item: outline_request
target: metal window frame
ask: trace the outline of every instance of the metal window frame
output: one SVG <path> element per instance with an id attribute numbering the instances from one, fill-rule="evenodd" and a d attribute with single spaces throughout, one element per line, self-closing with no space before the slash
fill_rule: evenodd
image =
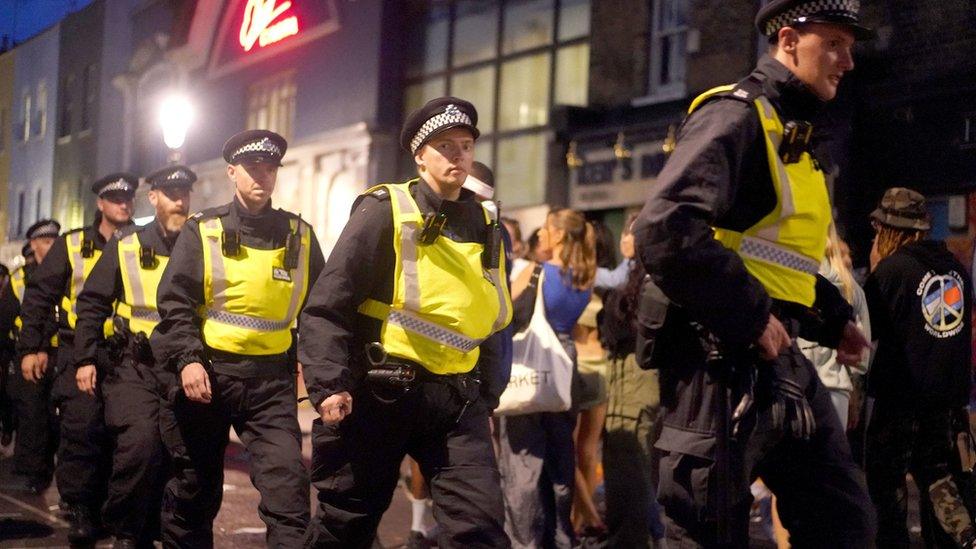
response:
<path id="1" fill-rule="evenodd" d="M 690 0 L 652 0 L 652 11 L 650 25 L 650 57 L 648 81 L 648 94 L 644 99 L 651 101 L 662 101 L 683 98 L 687 93 L 687 53 L 681 60 L 685 70 L 684 78 L 679 82 L 664 84 L 660 82 L 659 75 L 663 61 L 663 49 L 660 45 L 666 37 L 683 36 L 686 42 L 691 26 L 687 24 L 662 30 L 658 28 L 661 22 L 662 2 L 671 1 L 684 2 L 690 10 Z"/>

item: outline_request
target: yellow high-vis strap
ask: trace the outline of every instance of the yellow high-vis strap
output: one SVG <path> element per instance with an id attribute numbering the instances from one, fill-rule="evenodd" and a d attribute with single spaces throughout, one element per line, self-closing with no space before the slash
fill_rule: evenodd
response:
<path id="1" fill-rule="evenodd" d="M 87 279 L 102 253 L 100 249 L 94 249 L 91 257 L 85 257 L 83 252 L 84 234 L 82 230 L 69 233 L 65 236 L 71 273 L 68 293 L 62 297 L 61 310 L 65 314 L 69 328 L 75 329 L 77 321 L 77 300 L 84 288 Z M 105 322 L 103 326 L 103 336 L 110 337 L 114 332 L 111 316 Z"/>
<path id="2" fill-rule="evenodd" d="M 140 263 L 139 254 L 142 246 L 137 233 L 133 233 L 120 240 L 118 244 L 119 266 L 124 292 L 124 300 L 118 303 L 116 314 L 129 320 L 129 330 L 133 333 L 143 333 L 148 336 L 160 321 L 156 300 L 156 291 L 169 258 L 165 256 L 155 256 L 154 264 L 150 267 L 145 267 Z"/>

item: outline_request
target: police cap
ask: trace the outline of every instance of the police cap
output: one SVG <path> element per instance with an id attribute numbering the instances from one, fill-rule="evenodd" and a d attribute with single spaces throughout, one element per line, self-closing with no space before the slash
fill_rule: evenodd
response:
<path id="1" fill-rule="evenodd" d="M 135 191 L 139 184 L 139 179 L 136 175 L 125 172 L 118 172 L 106 176 L 94 182 L 91 187 L 93 192 L 100 198 L 104 197 L 107 193 L 118 192 L 126 194 L 131 198 L 134 197 Z"/>
<path id="2" fill-rule="evenodd" d="M 25 234 L 27 239 L 31 240 L 32 239 L 46 237 L 57 237 L 60 233 L 61 226 L 58 222 L 52 219 L 43 219 L 36 222 L 29 227 Z"/>
<path id="3" fill-rule="evenodd" d="M 927 231 L 931 226 L 929 220 L 925 199 L 922 194 L 912 189 L 901 187 L 894 187 L 885 191 L 878 207 L 869 215 L 873 220 L 888 226 L 903 229 Z"/>
<path id="4" fill-rule="evenodd" d="M 235 165 L 247 162 L 265 162 L 280 166 L 288 146 L 287 142 L 280 134 L 267 130 L 247 130 L 234 135 L 224 144 L 222 151 L 223 158 L 228 164 Z"/>
<path id="5" fill-rule="evenodd" d="M 809 23 L 830 23 L 846 26 L 853 32 L 857 40 L 866 40 L 874 37 L 874 32 L 860 24 L 859 19 L 860 0 L 774 0 L 759 10 L 755 22 L 760 34 L 770 38 L 776 35 L 780 29 L 787 26 L 794 27 Z"/>
<path id="6" fill-rule="evenodd" d="M 403 148 L 412 154 L 416 154 L 432 137 L 444 131 L 452 128 L 461 127 L 468 129 L 475 140 L 481 135 L 476 127 L 478 119 L 478 115 L 474 106 L 468 101 L 454 97 L 447 96 L 431 100 L 423 106 L 409 114 L 403 125 L 400 137 L 400 143 Z"/>
<path id="7" fill-rule="evenodd" d="M 183 165 L 171 165 L 157 170 L 145 178 L 151 189 L 165 188 L 170 187 L 192 187 L 192 185 L 197 179 L 196 174 L 189 168 Z"/>

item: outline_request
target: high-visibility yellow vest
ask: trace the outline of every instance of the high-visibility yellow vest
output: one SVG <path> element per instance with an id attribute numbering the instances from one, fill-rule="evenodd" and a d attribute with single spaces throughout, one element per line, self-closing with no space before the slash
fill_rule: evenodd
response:
<path id="1" fill-rule="evenodd" d="M 784 127 L 775 109 L 765 96 L 760 95 L 752 101 L 761 122 L 771 176 L 777 199 L 774 209 L 756 224 L 742 232 L 715 227 L 715 238 L 726 247 L 736 251 L 743 261 L 749 273 L 761 282 L 771 298 L 812 306 L 815 299 L 815 277 L 826 251 L 829 226 L 833 220 L 825 177 L 808 152 L 804 152 L 797 163 L 784 164 L 779 152 L 784 133 Z M 736 86 L 722 86 L 708 91 L 696 98 L 689 109 L 689 114 L 710 97 L 733 90 Z"/>
<path id="2" fill-rule="evenodd" d="M 142 247 L 137 232 L 128 235 L 118 241 L 118 256 L 120 272 L 124 291 L 124 300 L 117 304 L 116 315 L 128 320 L 129 330 L 134 334 L 143 333 L 148 337 L 160 320 L 156 300 L 156 291 L 169 258 L 165 256 L 154 255 L 153 265 L 148 267 L 142 265 L 140 261 L 140 251 Z"/>
<path id="3" fill-rule="evenodd" d="M 204 343 L 211 348 L 226 352 L 244 355 L 273 355 L 287 352 L 292 342 L 291 329 L 295 323 L 309 286 L 309 264 L 311 249 L 311 226 L 295 218 L 290 220 L 291 229 L 300 239 L 299 259 L 296 269 L 285 269 L 285 247 L 265 250 L 241 245 L 237 257 L 226 257 L 222 252 L 223 221 L 219 217 L 200 220 L 200 232 L 203 248 L 205 302 L 200 311 Z"/>
<path id="4" fill-rule="evenodd" d="M 388 354 L 419 363 L 434 374 L 456 374 L 470 372 L 477 363 L 480 343 L 492 334 L 507 326 L 512 316 L 511 300 L 506 282 L 504 258 L 497 268 L 486 269 L 482 262 L 483 243 L 460 243 L 439 235 L 431 245 L 420 245 L 418 239 L 424 224 L 420 209 L 410 193 L 412 183 L 378 186 L 368 190 L 367 194 L 382 187 L 388 190 L 392 204 L 394 234 L 393 239 L 396 262 L 392 304 L 386 304 L 369 298 L 359 306 L 359 312 L 382 321 L 381 342 Z M 484 207 L 486 224 L 497 222 L 494 212 Z"/>
<path id="5" fill-rule="evenodd" d="M 10 274 L 11 287 L 14 294 L 19 303 L 23 304 L 23 301 L 26 287 L 25 270 L 23 265 Z M 12 339 L 19 337 L 19 333 L 23 326 L 22 318 L 18 315 L 14 320 L 15 330 L 10 334 Z M 50 341 L 51 347 L 57 347 L 58 343 L 57 334 L 52 336 Z"/>
<path id="6" fill-rule="evenodd" d="M 69 291 L 62 297 L 61 306 L 61 312 L 65 315 L 69 328 L 75 329 L 77 321 L 77 298 L 83 290 L 86 281 L 102 252 L 101 250 L 92 248 L 90 256 L 86 258 L 83 252 L 83 247 L 85 239 L 83 230 L 68 232 L 65 236 L 71 272 L 70 276 Z M 103 328 L 104 337 L 110 337 L 114 332 L 112 319 L 110 316 L 105 322 Z"/>

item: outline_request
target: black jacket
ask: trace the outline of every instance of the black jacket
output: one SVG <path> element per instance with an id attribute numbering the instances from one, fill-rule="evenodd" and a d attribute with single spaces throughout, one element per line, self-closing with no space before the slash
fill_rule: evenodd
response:
<path id="1" fill-rule="evenodd" d="M 357 307 L 368 297 L 387 304 L 392 301 L 395 265 L 391 200 L 385 190 L 361 197 L 353 207 L 353 212 L 310 295 L 307 306 L 303 312 L 300 333 L 299 355 L 311 401 L 316 406 L 329 395 L 344 391 L 353 391 L 363 379 L 367 368 L 363 353 L 365 344 L 379 340 L 381 321 L 357 313 Z M 486 225 L 482 208 L 469 191 L 463 190 L 459 201 L 441 200 L 423 180 L 411 187 L 411 193 L 422 213 L 439 212 L 446 214 L 447 220 L 441 234 L 455 241 L 484 243 L 486 239 Z M 480 347 L 481 355 L 478 366 L 482 374 L 482 393 L 488 400 L 489 408 L 494 408 L 507 380 L 492 373 L 499 368 L 502 331 L 488 338 Z"/>
<path id="2" fill-rule="evenodd" d="M 53 334 L 50 320 L 55 314 L 55 307 L 59 307 L 62 297 L 70 294 L 70 282 L 72 271 L 68 255 L 66 236 L 74 232 L 83 231 L 85 239 L 92 241 L 96 250 L 103 250 L 106 243 L 105 239 L 98 230 L 98 222 L 90 226 L 68 232 L 58 238 L 51 247 L 44 260 L 34 271 L 32 276 L 26 280 L 26 288 L 21 310 L 23 326 L 17 344 L 17 353 L 21 355 L 37 352 L 45 348 Z M 67 347 L 73 343 L 73 330 L 68 327 L 67 314 L 63 313 L 59 315 L 59 345 Z"/>
<path id="3" fill-rule="evenodd" d="M 676 147 L 658 177 L 634 226 L 637 253 L 655 282 L 672 302 L 682 306 L 690 317 L 704 325 L 724 343 L 745 347 L 755 342 L 764 330 L 773 303 L 762 284 L 748 273 L 740 256 L 714 239 L 712 226 L 741 232 L 757 223 L 775 208 L 776 200 L 760 121 L 752 103 L 722 95 L 705 103 L 686 119 L 679 132 Z M 749 78 L 758 83 L 783 120 L 817 121 L 823 103 L 782 64 L 766 55 Z M 852 310 L 832 284 L 818 276 L 816 309 L 820 311 L 819 322 L 812 315 L 804 329 L 805 337 L 833 347 L 839 340 L 845 323 L 854 316 Z"/>
<path id="4" fill-rule="evenodd" d="M 106 243 L 101 256 L 93 268 L 85 287 L 78 299 L 78 319 L 76 326 L 74 349 L 74 362 L 76 366 L 91 364 L 95 364 L 97 347 L 103 338 L 103 321 L 113 315 L 116 301 L 124 301 L 124 290 L 118 258 L 118 240 L 133 233 L 139 233 L 140 242 L 145 246 L 151 247 L 157 256 L 169 257 L 176 236 L 164 237 L 158 222 L 154 221 L 144 226 L 127 228 L 120 231 Z"/>
<path id="5" fill-rule="evenodd" d="M 294 214 L 268 206 L 259 214 L 251 214 L 235 199 L 231 203 L 195 214 L 186 222 L 177 239 L 157 292 L 157 305 L 161 319 L 150 339 L 153 353 L 158 366 L 177 372 L 190 363 L 210 364 L 216 372 L 241 377 L 263 376 L 273 371 L 267 367 L 268 362 L 281 363 L 289 358 L 285 355 L 259 357 L 229 354 L 206 348 L 202 340 L 201 323 L 198 310 L 204 303 L 204 282 L 203 253 L 199 225 L 202 220 L 215 217 L 224 217 L 225 228 L 230 224 L 238 227 L 241 245 L 259 249 L 284 248 Z M 311 235 L 311 244 L 308 281 L 315 281 L 325 264 L 321 249 L 313 231 Z"/>
<path id="6" fill-rule="evenodd" d="M 869 374 L 868 385 L 869 394 L 882 401 L 910 410 L 938 407 L 960 407 L 968 403 L 971 378 L 971 280 L 966 271 L 941 242 L 923 241 L 905 245 L 879 263 L 867 280 L 864 288 L 870 312 L 873 336 L 877 341 L 877 352 Z"/>

